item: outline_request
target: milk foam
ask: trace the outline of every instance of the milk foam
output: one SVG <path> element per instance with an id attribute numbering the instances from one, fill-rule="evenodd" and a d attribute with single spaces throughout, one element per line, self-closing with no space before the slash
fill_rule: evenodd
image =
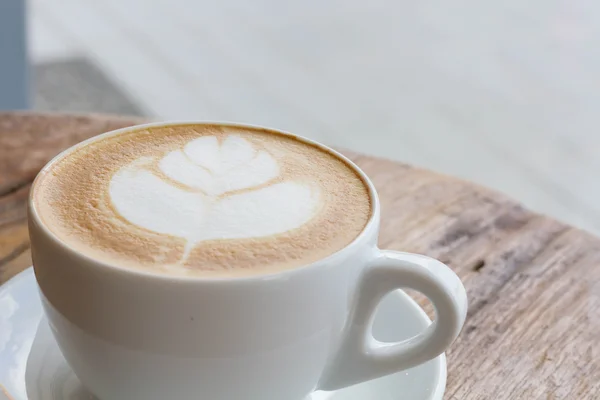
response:
<path id="1" fill-rule="evenodd" d="M 345 247 L 355 239 L 367 224 L 372 210 L 368 188 L 353 168 L 330 152 L 292 136 L 267 129 L 210 124 L 167 124 L 163 126 L 135 128 L 98 138 L 66 153 L 41 173 L 32 189 L 34 207 L 46 227 L 69 247 L 90 257 L 118 267 L 146 270 L 172 275 L 217 277 L 261 274 L 299 267 L 319 260 Z"/>
<path id="2" fill-rule="evenodd" d="M 313 218 L 319 207 L 319 190 L 316 186 L 291 180 L 278 182 L 279 164 L 266 150 L 257 149 L 248 141 L 238 135 L 229 135 L 220 141 L 216 136 L 204 136 L 188 142 L 182 149 L 169 152 L 158 163 L 159 169 L 171 182 L 153 172 L 151 158 L 140 158 L 118 170 L 112 177 L 109 187 L 110 200 L 117 212 L 130 223 L 157 233 L 180 237 L 186 241 L 185 250 L 181 261 L 185 261 L 196 244 L 208 240 L 265 237 L 290 231 L 300 227 Z"/>

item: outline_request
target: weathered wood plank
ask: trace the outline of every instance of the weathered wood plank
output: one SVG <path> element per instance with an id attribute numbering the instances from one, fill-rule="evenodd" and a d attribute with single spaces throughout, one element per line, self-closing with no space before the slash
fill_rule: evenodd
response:
<path id="1" fill-rule="evenodd" d="M 440 259 L 447 263 L 461 276 L 468 290 L 470 305 L 466 328 L 448 353 L 449 375 L 446 398 L 455 400 L 496 399 L 600 399 L 600 300 L 600 240 L 586 233 L 527 210 L 503 195 L 461 180 L 393 162 L 345 152 L 373 179 L 379 191 L 383 211 L 380 245 L 387 248 L 423 253 Z M 39 169 L 54 155 L 73 144 L 98 133 L 140 122 L 139 120 L 105 116 L 78 116 L 0 113 L 0 283 L 31 264 L 27 236 L 25 204 L 31 181 Z M 430 305 L 420 297 L 420 301 L 431 314 Z"/>

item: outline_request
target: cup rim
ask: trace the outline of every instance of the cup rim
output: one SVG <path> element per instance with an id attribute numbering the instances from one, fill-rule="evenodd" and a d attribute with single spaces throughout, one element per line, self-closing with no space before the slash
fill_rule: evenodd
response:
<path id="1" fill-rule="evenodd" d="M 232 282 L 252 282 L 277 279 L 288 279 L 302 272 L 316 269 L 323 265 L 329 264 L 334 259 L 341 258 L 355 246 L 369 237 L 373 230 L 377 231 L 380 212 L 380 204 L 378 196 L 373 184 L 366 174 L 351 160 L 337 151 L 321 143 L 303 136 L 295 134 L 282 130 L 265 126 L 239 122 L 204 120 L 197 121 L 191 120 L 169 120 L 171 121 L 154 122 L 139 124 L 104 132 L 82 141 L 64 150 L 52 158 L 40 171 L 33 180 L 28 198 L 28 218 L 34 221 L 39 230 L 58 247 L 89 265 L 93 265 L 106 271 L 118 274 L 131 275 L 144 279 L 155 279 L 172 281 L 216 284 Z M 35 205 L 34 196 L 38 182 L 43 174 L 48 173 L 55 164 L 77 150 L 99 140 L 129 132 L 148 128 L 178 126 L 186 125 L 214 125 L 238 128 L 246 128 L 289 137 L 327 152 L 344 162 L 358 175 L 368 189 L 369 199 L 371 203 L 371 212 L 367 222 L 358 235 L 348 244 L 342 248 L 316 261 L 293 268 L 270 272 L 236 276 L 218 276 L 184 275 L 171 274 L 124 266 L 114 263 L 107 262 L 88 255 L 81 251 L 74 248 L 55 234 L 42 220 Z"/>

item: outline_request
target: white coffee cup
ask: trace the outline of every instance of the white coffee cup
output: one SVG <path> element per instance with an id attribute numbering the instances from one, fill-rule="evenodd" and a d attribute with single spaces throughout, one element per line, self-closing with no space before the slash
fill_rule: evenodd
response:
<path id="1" fill-rule="evenodd" d="M 108 265 L 64 245 L 44 225 L 30 199 L 29 227 L 35 271 L 45 310 L 53 333 L 66 359 L 82 383 L 102 400 L 184 400 L 200 398 L 210 400 L 299 400 L 316 390 L 334 390 L 419 365 L 443 353 L 460 333 L 467 311 L 467 297 L 461 281 L 446 265 L 434 259 L 419 255 L 377 249 L 380 218 L 380 204 L 373 185 L 361 170 L 343 156 L 330 150 L 355 168 L 368 184 L 373 210 L 368 224 L 354 241 L 340 251 L 310 265 L 266 275 L 218 279 L 162 275 Z M 425 294 L 436 308 L 436 319 L 423 333 L 399 343 L 382 343 L 372 338 L 371 325 L 378 302 L 388 293 L 399 288 L 409 288 Z"/>

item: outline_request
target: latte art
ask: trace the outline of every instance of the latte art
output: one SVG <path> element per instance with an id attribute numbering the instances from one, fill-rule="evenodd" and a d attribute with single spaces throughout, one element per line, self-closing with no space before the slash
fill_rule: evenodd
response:
<path id="1" fill-rule="evenodd" d="M 371 202 L 367 187 L 355 170 L 345 162 L 326 150 L 291 136 L 259 128 L 197 124 L 168 124 L 163 126 L 139 127 L 104 135 L 65 153 L 41 173 L 32 189 L 33 207 L 43 224 L 68 247 L 87 256 L 118 267 L 139 269 L 158 273 L 215 277 L 263 274 L 303 266 L 326 257 L 350 244 L 362 231 L 371 215 Z"/>
<path id="2" fill-rule="evenodd" d="M 247 140 L 235 135 L 229 135 L 220 144 L 216 136 L 208 136 L 195 139 L 186 144 L 182 150 L 171 151 L 158 162 L 160 171 L 166 176 L 181 185 L 175 185 L 153 173 L 151 167 L 153 160 L 141 158 L 123 167 L 112 177 L 109 188 L 111 202 L 121 216 L 133 224 L 155 232 L 181 237 L 187 241 L 182 259 L 186 260 L 194 246 L 201 241 L 215 239 L 234 239 L 269 236 L 289 231 L 301 226 L 312 218 L 318 209 L 319 189 L 309 184 L 291 181 L 276 182 L 280 172 L 277 161 L 265 150 L 256 150 Z"/>
<path id="3" fill-rule="evenodd" d="M 216 196 L 232 191 L 249 188 L 264 184 L 277 177 L 280 173 L 277 161 L 265 150 L 257 150 L 246 140 L 236 135 L 228 135 L 221 144 L 215 136 L 201 137 L 186 144 L 183 150 L 175 150 L 166 155 L 159 163 L 160 169 L 169 177 L 183 184 L 200 190 L 207 195 Z"/>

